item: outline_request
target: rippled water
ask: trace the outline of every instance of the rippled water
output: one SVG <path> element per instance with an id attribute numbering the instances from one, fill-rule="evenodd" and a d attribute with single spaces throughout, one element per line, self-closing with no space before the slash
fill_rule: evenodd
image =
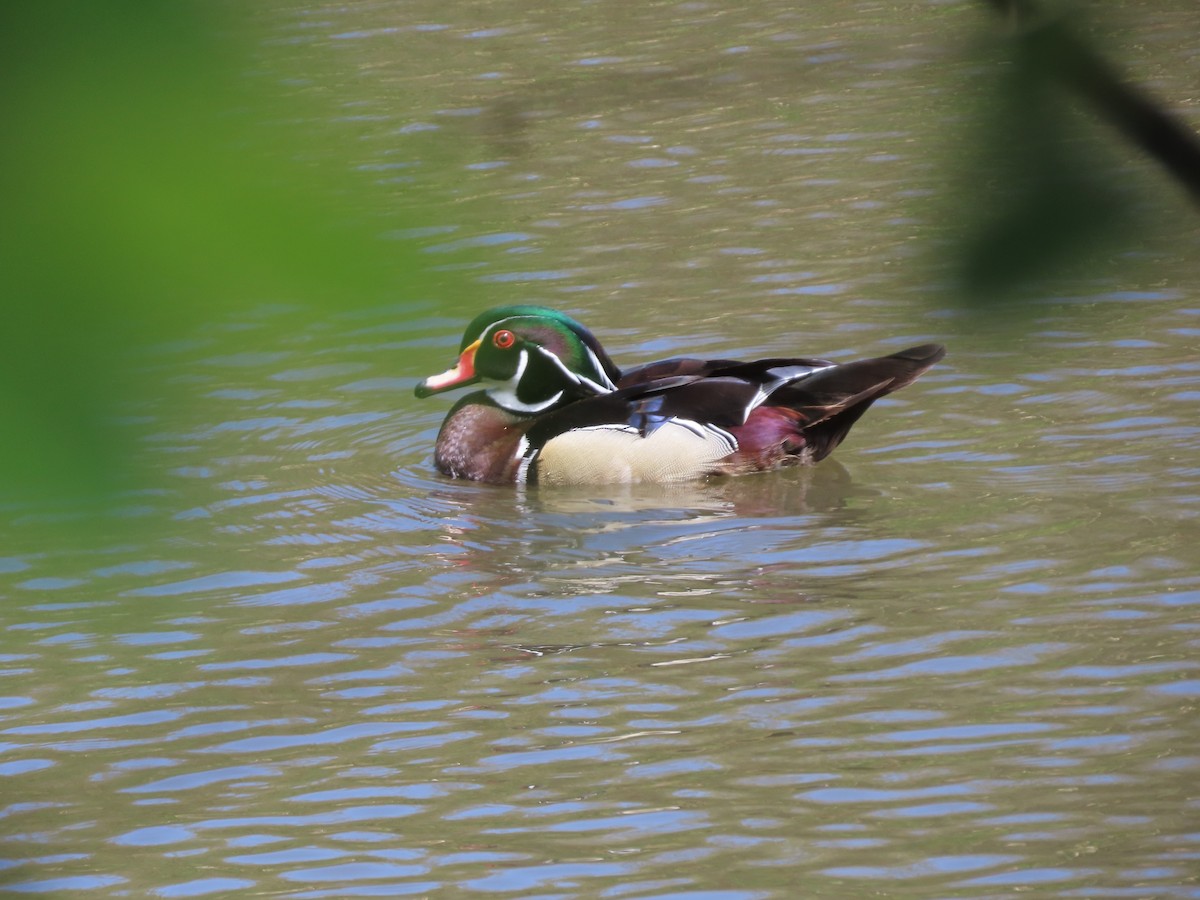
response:
<path id="1" fill-rule="evenodd" d="M 0 673 L 0 881 L 13 893 L 108 896 L 422 896 L 493 893 L 524 897 L 1200 897 L 1197 727 L 1200 570 L 1197 566 L 1200 306 L 1191 294 L 1196 229 L 1127 274 L 1082 277 L 1019 310 L 1028 321 L 999 335 L 902 267 L 908 238 L 900 197 L 928 189 L 928 173 L 888 129 L 832 131 L 843 104 L 820 101 L 819 131 L 759 106 L 714 108 L 702 90 L 676 107 L 571 109 L 531 135 L 533 160 L 464 171 L 467 183 L 513 213 L 489 232 L 451 232 L 431 251 L 453 259 L 453 241 L 485 249 L 477 308 L 510 290 L 578 313 L 624 363 L 680 353 L 874 355 L 928 339 L 948 342 L 950 357 L 904 393 L 877 404 L 831 461 L 810 469 L 681 487 L 521 491 L 445 481 L 431 471 L 431 446 L 448 402 L 412 400 L 411 386 L 450 361 L 463 323 L 427 299 L 313 323 L 276 308 L 218 325 L 147 360 L 148 375 L 185 385 L 194 406 L 138 410 L 149 430 L 145 466 L 164 475 L 162 489 L 131 497 L 123 519 L 153 524 L 112 541 L 52 547 L 37 540 L 50 513 L 32 509 L 6 528 Z M 764 86 L 777 47 L 822 48 L 875 101 L 935 44 L 893 50 L 900 23 L 813 37 L 805 21 L 767 3 L 720 38 L 743 62 L 714 71 Z M 484 41 L 496 68 L 545 22 L 450 21 L 381 3 L 313 11 L 303 30 L 368 56 L 409 29 L 473 60 Z M 616 66 L 601 22 L 586 23 L 563 66 Z M 425 115 L 397 114 L 368 127 L 377 139 L 408 121 L 446 121 L 440 94 Z M 472 107 L 461 55 L 437 89 Z M 845 179 L 868 164 L 894 169 L 853 193 Z M 836 170 L 795 159 L 844 155 Z M 412 77 L 410 59 L 378 76 Z"/>

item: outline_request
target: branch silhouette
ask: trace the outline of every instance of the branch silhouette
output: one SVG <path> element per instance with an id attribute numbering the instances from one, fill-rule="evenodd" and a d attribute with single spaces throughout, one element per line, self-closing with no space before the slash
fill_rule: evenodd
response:
<path id="1" fill-rule="evenodd" d="M 1070 28 L 1064 19 L 1046 16 L 1029 0 L 984 0 L 1006 17 L 1017 32 L 1018 37 L 1043 72 L 1090 103 L 1094 110 L 1129 140 L 1159 162 L 1200 202 L 1200 137 L 1182 121 L 1167 111 L 1147 93 L 1122 78 L 1114 67 Z"/>

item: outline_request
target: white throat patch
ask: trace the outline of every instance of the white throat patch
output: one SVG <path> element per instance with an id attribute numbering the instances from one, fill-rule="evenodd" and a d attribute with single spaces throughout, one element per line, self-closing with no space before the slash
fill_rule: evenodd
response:
<path id="1" fill-rule="evenodd" d="M 544 411 L 552 407 L 561 399 L 563 392 L 560 391 L 548 399 L 539 403 L 526 403 L 520 400 L 517 394 L 520 381 L 528 364 L 528 351 L 523 348 L 520 352 L 518 365 L 514 375 L 507 381 L 500 384 L 486 389 L 488 395 L 498 406 L 513 412 L 532 414 Z"/>

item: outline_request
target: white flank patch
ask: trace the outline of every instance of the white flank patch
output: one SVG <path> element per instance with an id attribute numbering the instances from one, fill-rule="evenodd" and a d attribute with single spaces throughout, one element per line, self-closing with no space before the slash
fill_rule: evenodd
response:
<path id="1" fill-rule="evenodd" d="M 714 471 L 717 462 L 736 451 L 737 443 L 733 436 L 721 429 L 686 420 L 669 420 L 645 438 L 632 426 L 597 426 L 574 429 L 547 442 L 537 459 L 537 480 L 542 484 L 656 483 L 667 483 L 694 480 Z"/>

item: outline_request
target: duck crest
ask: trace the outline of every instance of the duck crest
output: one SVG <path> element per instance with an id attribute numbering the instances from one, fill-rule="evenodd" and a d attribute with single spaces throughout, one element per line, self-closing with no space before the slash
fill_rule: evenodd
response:
<path id="1" fill-rule="evenodd" d="M 448 372 L 426 378 L 415 389 L 419 398 L 475 383 L 484 388 L 461 399 L 449 412 L 436 441 L 435 466 L 449 476 L 491 482 L 556 484 L 670 482 L 819 462 L 839 445 L 854 424 L 876 399 L 909 385 L 944 356 L 944 347 L 931 343 L 882 357 L 841 364 L 811 358 L 772 358 L 749 362 L 684 358 L 662 361 L 621 372 L 588 329 L 559 311 L 521 304 L 488 310 L 475 318 L 464 332 L 458 360 Z"/>

